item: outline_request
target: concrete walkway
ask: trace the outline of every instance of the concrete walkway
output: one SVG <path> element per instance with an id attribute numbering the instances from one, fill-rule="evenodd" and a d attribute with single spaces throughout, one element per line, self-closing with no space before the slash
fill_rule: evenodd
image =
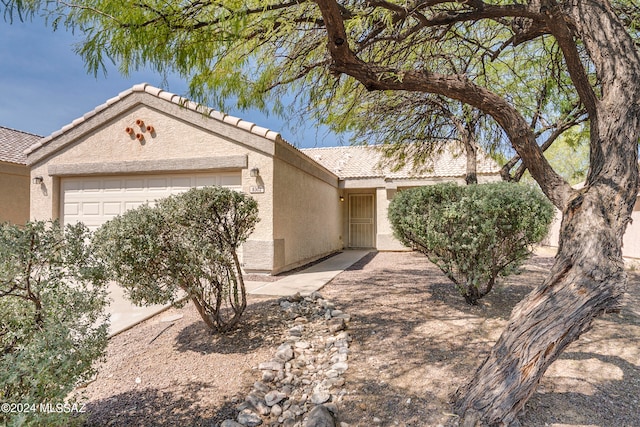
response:
<path id="1" fill-rule="evenodd" d="M 248 293 L 256 295 L 289 296 L 299 293 L 304 297 L 321 288 L 340 273 L 361 259 L 371 251 L 365 250 L 346 250 L 308 268 L 273 282 L 245 282 Z"/>
<path id="2" fill-rule="evenodd" d="M 337 275 L 364 257 L 370 251 L 364 250 L 346 250 L 308 268 L 282 278 L 276 281 L 263 282 L 257 281 L 247 281 L 245 285 L 249 294 L 276 296 L 289 296 L 298 293 L 305 296 L 321 288 Z M 121 287 L 114 283 L 109 288 L 111 303 L 108 310 L 111 316 L 111 323 L 109 329 L 109 337 L 122 332 L 149 318 L 154 316 L 170 307 L 170 305 L 156 305 L 148 307 L 139 307 L 131 303 L 125 296 Z"/>

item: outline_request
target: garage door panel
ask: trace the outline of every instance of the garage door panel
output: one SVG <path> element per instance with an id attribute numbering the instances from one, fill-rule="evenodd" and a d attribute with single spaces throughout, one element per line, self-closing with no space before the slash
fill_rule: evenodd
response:
<path id="1" fill-rule="evenodd" d="M 220 176 L 221 180 L 219 185 L 223 186 L 234 187 L 241 187 L 241 176 L 237 175 L 222 175 L 224 176 Z"/>
<path id="2" fill-rule="evenodd" d="M 197 188 L 206 187 L 204 186 L 224 185 L 218 183 L 215 176 L 211 176 L 207 177 L 196 177 L 196 181 L 195 185 Z"/>
<path id="3" fill-rule="evenodd" d="M 109 178 L 111 179 L 105 179 L 103 182 L 103 188 L 105 192 L 122 192 L 123 190 L 123 180 L 119 179 L 115 179 Z"/>
<path id="4" fill-rule="evenodd" d="M 67 215 L 77 215 L 80 211 L 79 207 L 79 203 L 65 203 L 64 206 L 64 210 Z"/>
<path id="5" fill-rule="evenodd" d="M 82 191 L 86 193 L 96 193 L 101 191 L 102 189 L 102 182 L 98 180 L 88 180 L 82 182 Z"/>
<path id="6" fill-rule="evenodd" d="M 111 218 L 118 215 L 122 213 L 122 203 L 120 202 L 104 202 L 103 206 L 104 210 L 104 214 L 105 216 L 109 216 Z"/>
<path id="7" fill-rule="evenodd" d="M 189 189 L 194 186 L 192 182 L 191 178 L 172 178 L 171 181 L 171 188 L 179 191 L 181 190 L 185 191 Z"/>
<path id="8" fill-rule="evenodd" d="M 168 187 L 166 178 L 151 178 L 153 179 L 149 179 L 149 181 L 148 185 L 149 191 L 155 192 L 160 191 L 166 191 Z"/>
<path id="9" fill-rule="evenodd" d="M 81 182 L 75 181 L 65 181 L 63 187 L 63 191 L 69 193 L 76 193 L 81 191 Z"/>
<path id="10" fill-rule="evenodd" d="M 124 190 L 127 192 L 138 192 L 143 191 L 145 185 L 144 179 L 126 179 L 125 182 L 124 186 Z"/>
<path id="11" fill-rule="evenodd" d="M 205 173 L 190 175 L 170 174 L 144 176 L 114 177 L 75 177 L 63 178 L 61 182 L 62 193 L 61 198 L 61 217 L 64 224 L 83 222 L 91 229 L 95 230 L 103 223 L 129 209 L 136 208 L 146 203 L 153 206 L 156 200 L 197 187 L 220 185 L 237 190 L 241 190 L 241 172 L 231 173 L 224 173 Z"/>
<path id="12" fill-rule="evenodd" d="M 87 203 L 83 203 L 82 206 L 82 212 L 84 216 L 97 216 L 101 215 L 100 208 L 101 205 L 100 202 L 91 202 Z"/>

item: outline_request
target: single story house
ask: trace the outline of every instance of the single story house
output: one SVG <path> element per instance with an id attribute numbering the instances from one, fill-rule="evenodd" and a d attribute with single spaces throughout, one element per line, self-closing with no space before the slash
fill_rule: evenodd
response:
<path id="1" fill-rule="evenodd" d="M 29 208 L 30 178 L 29 168 L 27 164 L 27 157 L 24 151 L 29 147 L 39 141 L 43 137 L 32 134 L 0 126 L 0 222 L 8 222 L 22 225 L 29 220 Z"/>
<path id="2" fill-rule="evenodd" d="M 388 250 L 403 248 L 393 237 L 387 218 L 387 207 L 396 192 L 404 188 L 444 181 L 464 182 L 465 159 L 445 152 L 435 161 L 433 170 L 414 175 L 406 170 L 396 172 L 379 165 L 380 153 L 372 147 L 343 147 L 300 150 L 284 140 L 280 134 L 247 121 L 204 108 L 179 96 L 145 84 L 141 84 L 123 92 L 27 149 L 27 162 L 31 169 L 31 219 L 59 218 L 62 223 L 81 221 L 93 229 L 128 209 L 192 187 L 219 185 L 248 193 L 258 201 L 260 220 L 254 232 L 243 246 L 241 255 L 245 271 L 274 274 L 299 266 L 344 248 L 374 248 Z M 499 165 L 487 158 L 479 161 L 478 174 L 480 182 L 499 179 Z"/>

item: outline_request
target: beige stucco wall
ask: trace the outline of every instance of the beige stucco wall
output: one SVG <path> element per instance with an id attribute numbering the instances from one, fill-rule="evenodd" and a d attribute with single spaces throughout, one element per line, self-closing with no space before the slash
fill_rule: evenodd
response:
<path id="1" fill-rule="evenodd" d="M 623 240 L 623 257 L 636 258 L 640 259 L 640 196 L 638 196 L 631 216 L 632 221 L 627 227 Z M 542 243 L 549 246 L 557 247 L 559 243 L 559 235 L 562 216 L 560 211 L 556 209 L 556 213 L 547 238 Z"/>
<path id="2" fill-rule="evenodd" d="M 623 255 L 627 257 L 636 258 L 640 258 L 640 197 L 637 197 L 635 205 L 632 214 L 632 221 L 628 226 L 624 236 L 623 247 Z"/>
<path id="3" fill-rule="evenodd" d="M 284 270 L 293 268 L 343 248 L 341 228 L 342 206 L 339 198 L 338 179 L 292 147 L 279 144 L 275 160 L 273 189 L 274 193 L 274 239 L 280 264 L 276 270 Z"/>
<path id="4" fill-rule="evenodd" d="M 29 217 L 29 203 L 30 187 L 29 170 L 27 166 L 6 162 L 0 162 L 0 222 L 8 222 L 21 225 L 25 224 Z"/>
<path id="5" fill-rule="evenodd" d="M 377 249 L 386 251 L 407 250 L 409 249 L 404 246 L 394 237 L 392 227 L 388 218 L 388 211 L 389 205 L 397 193 L 397 189 L 377 188 L 376 191 L 376 207 L 377 211 L 376 216 L 377 230 Z"/>
<path id="6" fill-rule="evenodd" d="M 242 258 L 248 268 L 255 261 L 259 268 L 270 269 L 273 265 L 273 192 L 269 190 L 259 193 L 252 192 L 257 180 L 250 176 L 250 168 L 258 168 L 263 186 L 268 189 L 273 184 L 273 142 L 240 129 L 220 123 L 215 132 L 205 126 L 211 126 L 212 120 L 176 105 L 169 105 L 169 113 L 150 106 L 139 104 L 128 109 L 116 108 L 106 110 L 98 125 L 89 122 L 72 129 L 69 133 L 51 141 L 52 147 L 44 146 L 30 157 L 37 157 L 44 150 L 52 151 L 56 144 L 62 139 L 66 145 L 49 156 L 32 164 L 31 177 L 43 176 L 43 185 L 31 185 L 31 218 L 36 219 L 60 218 L 60 176 L 82 176 L 93 173 L 103 175 L 100 171 L 105 170 L 110 174 L 133 174 L 136 166 L 144 167 L 148 173 L 167 172 L 169 168 L 173 173 L 180 172 L 179 167 L 192 168 L 184 173 L 207 171 L 240 170 L 236 167 L 223 167 L 229 158 L 236 162 L 238 158 L 245 158 L 246 165 L 241 169 L 243 191 L 258 200 L 260 220 L 248 243 L 249 253 Z M 125 132 L 125 128 L 130 127 L 139 133 L 141 128 L 135 124 L 138 119 L 154 127 L 154 133 L 144 132 L 144 141 L 139 141 Z M 193 164 L 197 158 L 212 159 L 209 165 L 205 162 L 195 170 Z M 154 170 L 154 165 L 160 166 L 160 171 Z M 250 250 L 257 246 L 259 251 Z M 218 163 L 224 168 L 217 168 Z"/>

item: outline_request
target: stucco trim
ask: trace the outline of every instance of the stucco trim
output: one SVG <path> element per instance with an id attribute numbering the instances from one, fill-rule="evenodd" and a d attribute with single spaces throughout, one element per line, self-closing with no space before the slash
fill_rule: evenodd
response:
<path id="1" fill-rule="evenodd" d="M 174 172 L 187 172 L 221 170 L 244 169 L 248 167 L 248 155 L 239 155 L 237 156 L 224 156 L 197 158 L 138 161 L 109 162 L 91 163 L 57 164 L 48 165 L 48 175 L 53 176 L 103 175 L 116 174 L 153 173 Z"/>

